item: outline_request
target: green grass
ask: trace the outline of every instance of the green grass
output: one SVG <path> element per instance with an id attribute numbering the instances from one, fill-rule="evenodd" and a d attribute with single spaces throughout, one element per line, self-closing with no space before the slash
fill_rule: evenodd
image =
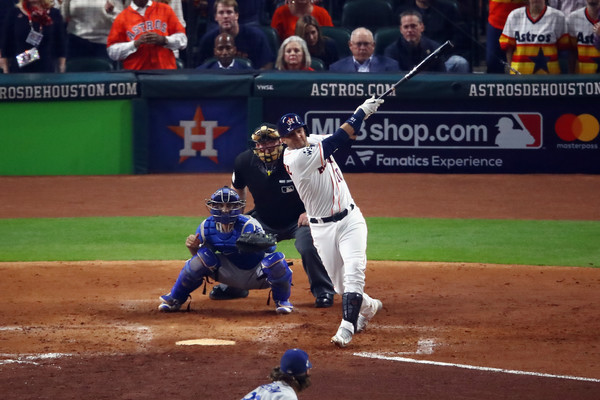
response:
<path id="1" fill-rule="evenodd" d="M 369 235 L 368 244 L 368 259 L 373 260 L 467 262 L 600 267 L 600 248 L 597 244 L 600 233 L 600 221 L 571 221 L 440 219 L 394 218 L 368 218 Z M 0 261 L 62 261 L 99 260 L 155 260 L 186 259 L 189 255 L 184 243 L 188 234 L 193 233 L 201 219 L 190 217 L 156 217 L 51 218 L 23 219 L 0 219 Z M 288 258 L 299 258 L 291 240 L 279 244 L 279 250 L 284 252 Z"/>

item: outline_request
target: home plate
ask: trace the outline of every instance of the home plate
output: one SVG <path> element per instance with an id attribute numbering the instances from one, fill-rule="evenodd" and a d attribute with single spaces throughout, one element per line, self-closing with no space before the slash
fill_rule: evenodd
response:
<path id="1" fill-rule="evenodd" d="M 185 340 L 176 342 L 176 345 L 193 345 L 210 346 L 231 345 L 235 345 L 235 341 L 229 340 L 225 340 L 209 338 L 203 338 L 201 339 L 197 339 Z"/>

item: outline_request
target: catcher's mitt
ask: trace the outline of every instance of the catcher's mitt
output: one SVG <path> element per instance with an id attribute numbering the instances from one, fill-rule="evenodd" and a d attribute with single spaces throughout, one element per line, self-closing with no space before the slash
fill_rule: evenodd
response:
<path id="1" fill-rule="evenodd" d="M 272 247 L 276 245 L 276 236 L 274 235 L 261 232 L 253 232 L 251 233 L 247 232 L 240 235 L 236 242 L 236 246 L 239 251 L 243 253 L 253 253 L 262 251 L 266 251 Z"/>

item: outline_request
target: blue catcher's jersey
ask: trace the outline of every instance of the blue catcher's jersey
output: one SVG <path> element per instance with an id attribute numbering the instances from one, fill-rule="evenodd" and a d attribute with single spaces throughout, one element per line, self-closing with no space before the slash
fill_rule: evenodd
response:
<path id="1" fill-rule="evenodd" d="M 221 232 L 217 230 L 215 221 L 212 216 L 203 221 L 198 227 L 196 231 L 199 235 L 201 246 L 205 246 L 210 248 L 214 251 L 222 254 L 233 264 L 240 269 L 247 270 L 255 268 L 265 256 L 265 252 L 249 253 L 245 253 L 241 254 L 236 247 L 236 241 L 242 233 L 251 232 L 264 232 L 259 223 L 253 218 L 247 215 L 239 215 L 231 232 Z"/>

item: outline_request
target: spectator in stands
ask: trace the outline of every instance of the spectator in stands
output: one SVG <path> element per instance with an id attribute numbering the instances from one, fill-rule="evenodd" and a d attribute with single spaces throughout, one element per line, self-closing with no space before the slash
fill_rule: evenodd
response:
<path id="1" fill-rule="evenodd" d="M 574 11 L 566 17 L 567 28 L 571 43 L 571 50 L 569 60 L 569 72 L 573 73 L 588 74 L 600 73 L 599 59 L 600 61 L 600 53 L 599 49 L 594 47 L 593 39 L 594 35 L 594 28 L 597 30 L 600 25 L 599 19 L 600 15 L 600 0 L 587 0 L 587 6 Z"/>
<path id="2" fill-rule="evenodd" d="M 424 30 L 424 26 L 420 12 L 413 9 L 410 9 L 403 12 L 400 16 L 400 28 L 401 36 L 393 43 L 386 47 L 384 51 L 385 55 L 398 61 L 399 66 L 401 71 L 409 71 L 421 62 L 427 56 L 440 46 L 440 44 L 423 35 Z M 445 72 L 446 69 L 443 58 L 438 58 L 425 67 L 424 71 L 437 72 Z"/>
<path id="3" fill-rule="evenodd" d="M 53 7 L 53 0 L 20 0 L 16 7 L 9 6 L 4 20 L 0 26 L 1 33 L 0 52 L 0 66 L 4 73 L 35 72 L 65 72 L 66 64 L 66 50 L 67 42 L 64 21 L 58 9 Z"/>
<path id="4" fill-rule="evenodd" d="M 186 21 L 184 16 L 182 0 L 155 0 L 161 2 L 162 2 L 169 5 L 172 8 L 176 15 L 178 19 L 184 28 L 186 27 Z M 126 0 L 129 1 L 131 0 Z"/>
<path id="5" fill-rule="evenodd" d="M 238 3 L 234 0 L 216 0 L 214 9 L 215 19 L 219 26 L 203 35 L 199 43 L 199 52 L 196 58 L 195 65 L 201 64 L 208 58 L 213 56 L 214 41 L 217 35 L 224 32 L 229 33 L 234 37 L 237 50 L 236 57 L 247 58 L 251 60 L 254 67 L 264 70 L 272 69 L 275 56 L 264 33 L 259 28 L 249 25 L 240 25 Z"/>
<path id="6" fill-rule="evenodd" d="M 569 15 L 574 11 L 581 8 L 586 7 L 586 0 L 548 0 L 547 3 L 548 6 L 555 8 L 561 11 L 565 14 L 565 18 Z"/>
<path id="7" fill-rule="evenodd" d="M 330 65 L 329 71 L 340 72 L 392 72 L 399 71 L 399 66 L 397 61 L 389 57 L 374 54 L 375 48 L 375 42 L 371 31 L 363 27 L 358 27 L 351 34 L 349 45 L 352 56 L 345 57 Z"/>
<path id="8" fill-rule="evenodd" d="M 218 35 L 215 40 L 214 49 L 214 53 L 215 59 L 211 59 L 197 67 L 197 69 L 210 69 L 233 70 L 252 70 L 252 67 L 240 62 L 236 62 L 235 55 L 237 52 L 234 39 L 232 35 L 226 32 Z"/>
<path id="9" fill-rule="evenodd" d="M 509 13 L 515 9 L 526 5 L 527 0 L 489 0 L 488 7 L 488 21 L 486 29 L 486 64 L 488 73 L 504 73 L 507 65 L 505 52 L 500 48 L 499 39 L 501 35 Z"/>
<path id="10" fill-rule="evenodd" d="M 130 6 L 126 7 L 115 19 L 107 40 L 107 50 L 110 58 L 116 61 L 121 61 L 124 69 L 135 70 L 168 69 L 176 69 L 177 65 L 173 51 L 184 49 L 187 45 L 187 39 L 184 28 L 179 21 L 176 15 L 170 6 L 161 2 L 146 0 L 133 0 Z"/>
<path id="11" fill-rule="evenodd" d="M 0 45 L 1 47 L 3 41 L 2 37 L 4 20 L 9 11 L 16 6 L 18 0 L 0 0 Z M 0 73 L 3 73 L 4 67 L 0 64 Z M 2 61 L 1 49 L 0 47 L 0 59 Z"/>
<path id="12" fill-rule="evenodd" d="M 119 1 L 114 2 L 105 0 L 63 0 L 60 6 L 61 13 L 67 25 L 67 52 L 68 58 L 89 57 L 96 57 L 109 59 L 106 48 L 107 38 L 113 23 L 116 17 L 123 9 L 123 4 Z"/>
<path id="13" fill-rule="evenodd" d="M 569 51 L 570 43 L 564 14 L 560 11 L 546 5 L 544 0 L 528 0 L 528 6 L 513 10 L 508 17 L 499 41 L 501 48 L 507 53 L 507 61 L 510 65 L 511 73 L 530 74 L 561 74 L 561 67 L 559 61 L 559 51 Z"/>
<path id="14" fill-rule="evenodd" d="M 596 49 L 600 50 L 600 22 L 598 22 L 594 24 L 593 33 L 594 31 L 594 36 L 593 40 L 594 46 Z M 600 19 L 600 14 L 599 17 Z"/>
<path id="15" fill-rule="evenodd" d="M 404 11 L 411 9 L 419 11 L 421 15 L 421 20 L 424 27 L 423 35 L 432 40 L 440 44 L 450 40 L 454 46 L 453 53 L 445 62 L 447 72 L 466 73 L 470 72 L 471 68 L 468 61 L 470 49 L 469 39 L 464 33 L 467 29 L 465 22 L 459 14 L 457 5 L 453 1 L 445 0 L 410 0 L 399 7 L 400 14 Z"/>
<path id="16" fill-rule="evenodd" d="M 317 58 L 323 61 L 325 68 L 328 69 L 330 64 L 340 59 L 339 57 L 335 41 L 329 37 L 323 36 L 317 20 L 312 15 L 306 15 L 299 19 L 296 25 L 296 35 L 302 37 L 306 42 L 310 54 L 313 58 Z"/>
<path id="17" fill-rule="evenodd" d="M 311 56 L 308 50 L 306 42 L 300 36 L 293 35 L 284 40 L 279 49 L 276 61 L 275 68 L 281 71 L 315 71 L 311 66 Z"/>
<path id="18" fill-rule="evenodd" d="M 265 1 L 273 1 L 271 0 L 245 0 L 238 2 L 239 14 L 239 24 L 261 25 L 263 19 L 267 18 L 262 16 L 266 11 Z M 214 19 L 214 15 L 211 13 L 208 23 L 207 30 L 209 31 L 217 27 L 218 25 Z M 208 9 L 213 11 L 215 0 L 208 0 Z"/>
<path id="19" fill-rule="evenodd" d="M 168 4 L 172 8 L 179 21 L 185 29 L 186 26 L 186 21 L 184 17 L 182 0 L 152 0 Z M 131 5 L 131 0 L 106 0 L 107 6 L 108 8 L 110 3 L 115 5 L 122 1 L 125 8 Z M 175 57 L 180 58 L 180 50 L 174 50 Z M 182 49 L 182 52 L 186 50 Z"/>
<path id="20" fill-rule="evenodd" d="M 285 4 L 282 5 L 277 8 L 274 13 L 271 22 L 271 26 L 277 31 L 279 36 L 282 41 L 295 33 L 296 23 L 300 17 L 307 15 L 312 15 L 318 22 L 320 26 L 334 26 L 331 17 L 326 9 L 320 6 L 315 5 L 312 0 L 286 0 Z"/>

